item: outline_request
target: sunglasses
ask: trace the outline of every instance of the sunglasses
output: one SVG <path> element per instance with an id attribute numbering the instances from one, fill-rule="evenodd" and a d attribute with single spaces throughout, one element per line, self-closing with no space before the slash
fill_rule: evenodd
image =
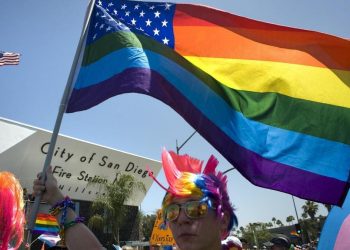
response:
<path id="1" fill-rule="evenodd" d="M 165 220 L 168 221 L 173 221 L 177 219 L 180 213 L 181 209 L 184 209 L 184 211 L 187 217 L 193 219 L 197 219 L 203 217 L 207 214 L 209 207 L 207 201 L 190 201 L 180 204 L 171 204 L 165 208 Z"/>

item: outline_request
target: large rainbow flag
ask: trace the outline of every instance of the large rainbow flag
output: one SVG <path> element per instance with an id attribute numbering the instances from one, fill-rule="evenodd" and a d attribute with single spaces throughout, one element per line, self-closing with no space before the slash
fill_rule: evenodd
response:
<path id="1" fill-rule="evenodd" d="M 149 2 L 99 0 L 95 4 L 75 81 L 66 112 L 74 112 L 88 109 L 113 96 L 124 93 L 141 93 L 157 98 L 174 109 L 190 124 L 251 182 L 256 185 L 289 193 L 302 198 L 330 204 L 341 205 L 349 188 L 350 156 L 350 41 L 327 34 L 275 25 L 252 20 L 208 7 L 186 4 L 153 3 Z"/>

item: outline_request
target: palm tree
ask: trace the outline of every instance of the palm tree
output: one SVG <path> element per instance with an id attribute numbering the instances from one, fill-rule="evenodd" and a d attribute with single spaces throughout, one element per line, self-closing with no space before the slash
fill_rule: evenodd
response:
<path id="1" fill-rule="evenodd" d="M 101 184 L 105 191 L 105 195 L 100 195 L 92 204 L 92 210 L 94 214 L 89 220 L 88 225 L 91 229 L 103 230 L 104 225 L 107 231 L 111 233 L 113 242 L 120 243 L 119 234 L 119 230 L 124 221 L 123 220 L 127 212 L 127 207 L 123 206 L 124 203 L 134 195 L 136 191 L 140 191 L 145 192 L 145 187 L 143 183 L 139 181 L 135 181 L 135 179 L 133 176 L 125 174 L 120 174 L 116 180 L 112 183 Z"/>
<path id="2" fill-rule="evenodd" d="M 149 240 L 152 233 L 153 227 L 156 220 L 156 214 L 153 214 L 149 215 L 143 215 L 142 218 L 142 232 L 144 239 L 144 240 L 148 241 Z"/>
<path id="3" fill-rule="evenodd" d="M 304 220 L 307 219 L 308 215 L 306 212 L 303 212 L 302 215 L 302 217 Z"/>
<path id="4" fill-rule="evenodd" d="M 277 225 L 281 227 L 282 225 L 283 227 L 283 223 L 278 219 L 276 222 Z"/>
<path id="5" fill-rule="evenodd" d="M 294 216 L 291 215 L 286 218 L 286 222 L 290 224 L 289 225 L 295 220 Z"/>
<path id="6" fill-rule="evenodd" d="M 306 201 L 304 205 L 302 207 L 303 211 L 309 215 L 312 220 L 314 220 L 316 214 L 318 210 L 318 204 L 312 201 Z"/>
<path id="7" fill-rule="evenodd" d="M 246 232 L 245 231 L 245 228 L 242 226 L 239 228 L 242 233 Z"/>
<path id="8" fill-rule="evenodd" d="M 328 212 L 329 213 L 332 207 L 332 205 L 328 204 L 323 204 L 326 208 Z"/>
<path id="9" fill-rule="evenodd" d="M 266 222 L 266 227 L 268 228 L 272 228 L 273 226 L 272 222 L 268 222 L 267 224 Z"/>
<path id="10" fill-rule="evenodd" d="M 273 224 L 276 225 L 276 218 L 274 216 L 272 219 Z"/>

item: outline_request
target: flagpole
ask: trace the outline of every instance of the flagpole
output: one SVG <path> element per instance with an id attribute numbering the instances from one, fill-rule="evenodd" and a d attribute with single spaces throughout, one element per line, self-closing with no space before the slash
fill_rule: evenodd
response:
<path id="1" fill-rule="evenodd" d="M 178 155 L 179 153 L 181 148 L 197 133 L 196 129 L 184 142 L 181 146 L 178 146 L 177 139 L 176 142 L 176 151 Z"/>
<path id="2" fill-rule="evenodd" d="M 81 60 L 82 49 L 84 45 L 84 42 L 87 36 L 87 31 L 90 20 L 91 14 L 96 0 L 90 0 L 85 16 L 83 29 L 81 34 L 77 48 L 72 65 L 65 89 L 62 97 L 57 116 L 53 132 L 51 138 L 48 151 L 45 160 L 42 172 L 45 180 L 46 178 L 46 171 L 49 166 L 51 162 L 55 146 L 60 128 L 63 116 L 64 115 L 71 91 L 77 68 L 79 60 Z M 41 194 L 35 197 L 33 208 L 32 208 L 28 225 L 28 229 L 27 242 L 31 241 L 31 233 L 34 228 L 36 216 L 38 212 L 41 198 Z"/>

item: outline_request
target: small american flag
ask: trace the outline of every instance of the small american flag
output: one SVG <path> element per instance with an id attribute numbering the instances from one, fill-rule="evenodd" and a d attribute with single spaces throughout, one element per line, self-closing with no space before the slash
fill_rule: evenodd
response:
<path id="1" fill-rule="evenodd" d="M 5 52 L 1 52 L 0 50 L 0 66 L 9 65 L 18 65 L 19 63 L 19 59 L 20 55 L 19 53 Z"/>

